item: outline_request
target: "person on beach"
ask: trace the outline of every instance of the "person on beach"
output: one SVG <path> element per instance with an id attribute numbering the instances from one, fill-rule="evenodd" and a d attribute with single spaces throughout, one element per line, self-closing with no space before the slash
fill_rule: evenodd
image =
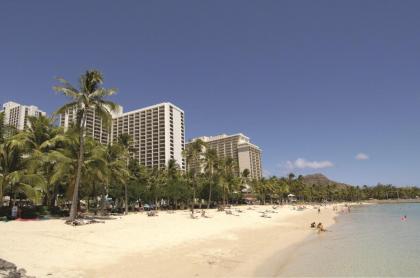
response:
<path id="1" fill-rule="evenodd" d="M 321 210 L 322 209 L 318 208 L 318 214 L 322 213 L 321 212 Z"/>
<path id="2" fill-rule="evenodd" d="M 11 211 L 11 218 L 13 219 L 17 219 L 18 207 L 14 204 Z"/>
<path id="3" fill-rule="evenodd" d="M 319 233 L 321 232 L 325 232 L 328 230 L 324 229 L 324 228 L 322 223 L 320 221 L 317 226 L 318 231 Z"/>

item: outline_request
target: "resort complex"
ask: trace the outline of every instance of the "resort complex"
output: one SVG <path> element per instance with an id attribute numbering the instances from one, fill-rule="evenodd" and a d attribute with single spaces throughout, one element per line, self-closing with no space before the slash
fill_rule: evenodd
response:
<path id="1" fill-rule="evenodd" d="M 29 122 L 28 121 L 28 116 L 34 116 L 36 117 L 40 115 L 47 115 L 44 111 L 39 110 L 37 106 L 30 105 L 30 106 L 20 104 L 15 102 L 10 101 L 3 104 L 3 108 L 2 112 L 4 113 L 4 125 L 8 126 L 12 126 L 18 130 L 24 130 L 24 128 L 28 126 Z"/>
<path id="2" fill-rule="evenodd" d="M 252 179 L 262 179 L 261 149 L 257 146 L 251 143 L 249 138 L 240 132 L 239 134 L 229 135 L 224 134 L 216 136 L 206 137 L 208 136 L 198 137 L 190 140 L 190 144 L 198 139 L 205 143 L 205 148 L 212 149 L 216 151 L 218 157 L 223 158 L 232 158 L 235 164 L 235 172 L 236 176 L 241 176 L 246 170 L 250 171 L 248 177 Z M 191 167 L 198 167 L 197 162 L 193 162 Z M 203 172 L 203 169 L 199 170 Z"/>
<path id="3" fill-rule="evenodd" d="M 181 169 L 185 170 L 186 166 L 182 153 L 184 149 L 185 136 L 184 111 L 170 103 L 161 103 L 155 105 L 123 113 L 123 109 L 120 105 L 116 111 L 111 113 L 112 118 L 112 122 L 107 126 L 100 117 L 96 115 L 94 110 L 89 110 L 87 114 L 86 125 L 86 135 L 93 137 L 95 140 L 103 144 L 107 144 L 117 140 L 120 135 L 127 134 L 131 137 L 130 155 L 142 165 L 149 167 L 165 168 L 170 160 L 175 160 Z M 61 115 L 60 125 L 67 129 L 76 120 L 76 111 L 72 109 Z"/>
<path id="4" fill-rule="evenodd" d="M 419 51 L 420 1 L 356 1 L 98 1 L 75 0 L 71 1 L 2 1 L 0 7 L 0 74 L 2 78 L 0 100 L 0 278 L 103 278 L 360 277 L 420 277 L 420 127 L 420 62 Z"/>

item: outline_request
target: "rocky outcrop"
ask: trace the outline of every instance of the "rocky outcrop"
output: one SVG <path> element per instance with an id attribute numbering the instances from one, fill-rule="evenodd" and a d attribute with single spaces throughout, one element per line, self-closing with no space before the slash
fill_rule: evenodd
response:
<path id="1" fill-rule="evenodd" d="M 17 269 L 16 265 L 12 263 L 7 261 L 0 258 L 0 277 L 3 278 L 35 278 L 32 276 L 27 276 L 25 270 L 21 268 L 22 269 Z"/>

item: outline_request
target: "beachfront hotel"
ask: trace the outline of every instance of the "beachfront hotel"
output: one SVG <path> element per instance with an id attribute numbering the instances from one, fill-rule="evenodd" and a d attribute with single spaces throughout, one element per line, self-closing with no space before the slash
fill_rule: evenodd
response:
<path id="1" fill-rule="evenodd" d="M 99 116 L 97 116 L 95 111 L 92 109 L 87 111 L 86 119 L 85 134 L 93 138 L 97 141 L 103 144 L 107 144 L 111 142 L 111 131 L 110 133 L 111 124 L 107 127 Z M 60 115 L 60 121 L 59 119 L 60 126 L 67 130 L 70 125 L 75 123 L 77 116 L 77 109 L 75 108 L 69 110 L 65 113 Z M 111 112 L 112 119 L 123 113 L 122 112 L 122 107 L 118 105 L 116 111 Z"/>
<path id="2" fill-rule="evenodd" d="M 4 112 L 4 124 L 10 126 L 14 127 L 18 130 L 24 130 L 30 124 L 27 117 L 32 116 L 38 117 L 41 115 L 45 115 L 47 114 L 36 106 L 31 105 L 29 106 L 20 104 L 15 102 L 10 101 L 3 104 L 3 108 L 2 112 Z"/>
<path id="3" fill-rule="evenodd" d="M 166 166 L 169 160 L 175 160 L 179 165 L 181 170 L 185 170 L 186 165 L 182 155 L 185 145 L 185 136 L 184 111 L 170 103 L 162 103 L 144 108 L 124 113 L 122 113 L 113 119 L 112 128 L 112 140 L 116 140 L 119 135 L 126 133 L 131 135 L 133 139 L 133 146 L 135 150 L 132 154 L 135 159 L 145 166 L 162 168 Z"/>
<path id="4" fill-rule="evenodd" d="M 170 103 L 166 102 L 124 113 L 122 107 L 112 114 L 112 125 L 108 128 L 105 126 L 100 118 L 96 116 L 94 111 L 90 111 L 87 115 L 86 130 L 86 134 L 92 137 L 99 142 L 104 144 L 111 143 L 117 139 L 121 134 L 127 134 L 131 135 L 133 141 L 132 146 L 131 156 L 137 160 L 141 164 L 150 167 L 164 168 L 170 160 L 175 160 L 179 166 L 181 170 L 185 170 L 185 161 L 182 155 L 185 145 L 185 136 L 184 111 Z M 61 116 L 60 125 L 66 128 L 76 120 L 76 111 L 70 111 Z"/>
<path id="5" fill-rule="evenodd" d="M 239 176 L 247 168 L 250 172 L 249 177 L 253 179 L 260 179 L 262 176 L 261 149 L 257 146 L 251 143 L 249 138 L 240 132 L 239 134 L 229 135 L 224 134 L 210 137 L 204 136 L 191 139 L 189 143 L 199 139 L 206 143 L 207 148 L 216 150 L 218 157 L 223 158 L 233 158 L 237 166 L 236 169 L 236 174 Z M 190 167 L 198 167 L 193 165 Z"/>

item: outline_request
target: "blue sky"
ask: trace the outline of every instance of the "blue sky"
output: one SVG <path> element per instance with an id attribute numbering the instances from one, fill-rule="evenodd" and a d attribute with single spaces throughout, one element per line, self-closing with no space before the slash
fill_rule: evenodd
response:
<path id="1" fill-rule="evenodd" d="M 119 93 L 114 99 L 129 110 L 169 100 L 184 109 L 186 116 L 186 137 L 242 132 L 263 149 L 263 166 L 267 174 L 283 175 L 290 171 L 300 174 L 321 172 L 336 180 L 359 185 L 381 182 L 401 185 L 420 184 L 420 30 L 420 1 L 269 1 L 176 1 L 0 1 L 0 102 L 12 100 L 26 104 L 34 104 L 50 113 L 66 100 L 53 93 L 54 77 L 62 76 L 74 83 L 85 69 L 98 68 L 104 73 L 106 86 L 119 88 Z"/>

